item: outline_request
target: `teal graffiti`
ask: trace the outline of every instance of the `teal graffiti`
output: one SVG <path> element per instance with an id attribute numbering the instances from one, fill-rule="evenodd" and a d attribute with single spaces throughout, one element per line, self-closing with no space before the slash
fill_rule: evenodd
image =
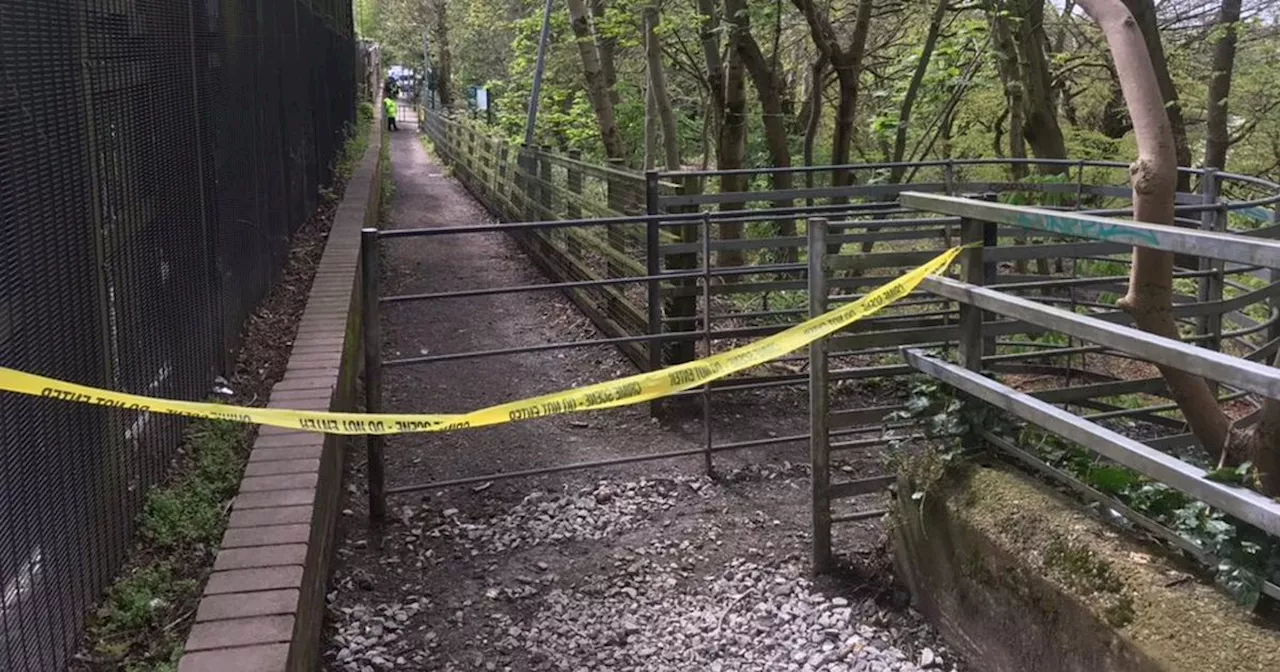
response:
<path id="1" fill-rule="evenodd" d="M 1017 212 L 1016 217 L 1016 224 L 1023 227 L 1045 230 L 1063 235 L 1136 245 L 1159 247 L 1159 239 L 1155 232 L 1132 228 L 1121 223 L 1112 223 L 1101 221 L 1024 212 Z"/>

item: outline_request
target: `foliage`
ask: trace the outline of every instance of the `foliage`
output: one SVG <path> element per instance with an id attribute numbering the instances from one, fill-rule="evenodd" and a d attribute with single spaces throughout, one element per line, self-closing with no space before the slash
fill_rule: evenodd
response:
<path id="1" fill-rule="evenodd" d="M 1252 606 L 1259 598 L 1262 581 L 1268 577 L 1273 581 L 1280 579 L 1280 543 L 1258 530 L 1176 490 L 1102 458 L 1080 446 L 1029 426 L 1023 431 L 1018 444 L 1031 450 L 1047 463 L 1076 477 L 1086 484 L 1168 528 L 1218 559 L 1218 565 L 1212 569 L 1219 584 L 1243 604 Z M 1206 478 L 1244 486 L 1257 477 L 1249 464 L 1239 467 L 1210 471 Z"/>
<path id="2" fill-rule="evenodd" d="M 109 587 L 88 628 L 93 656 L 117 669 L 132 671 L 175 669 L 181 655 L 185 629 L 178 627 L 190 618 L 208 564 L 225 528 L 226 503 L 236 494 L 249 435 L 245 425 L 228 421 L 202 420 L 190 425 L 183 448 L 187 461 L 180 477 L 168 485 L 150 490 L 138 521 L 140 545 L 135 562 Z"/>

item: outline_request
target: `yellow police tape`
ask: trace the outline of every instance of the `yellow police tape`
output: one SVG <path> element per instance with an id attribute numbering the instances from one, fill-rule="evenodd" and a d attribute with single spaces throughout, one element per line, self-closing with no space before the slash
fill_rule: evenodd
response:
<path id="1" fill-rule="evenodd" d="M 160 399 L 94 388 L 0 367 L 0 390 L 65 401 L 113 407 L 139 412 L 160 413 L 228 420 L 309 431 L 351 435 L 447 431 L 493 425 L 553 415 L 637 404 L 684 391 L 773 360 L 829 335 L 909 294 L 926 276 L 946 269 L 962 248 L 956 247 L 854 301 L 759 341 L 695 361 L 655 371 L 489 407 L 462 414 L 369 414 L 244 407 L 209 403 Z"/>

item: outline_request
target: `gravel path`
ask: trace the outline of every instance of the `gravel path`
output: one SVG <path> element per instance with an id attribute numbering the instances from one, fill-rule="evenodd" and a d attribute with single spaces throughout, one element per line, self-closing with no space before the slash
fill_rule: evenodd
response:
<path id="1" fill-rule="evenodd" d="M 835 543 L 845 568 L 840 576 L 808 580 L 808 485 L 803 446 L 716 456 L 718 479 L 702 476 L 700 457 L 426 492 L 392 499 L 393 520 L 378 528 L 367 523 L 361 458 L 348 459 L 348 489 L 326 629 L 325 670 L 348 672 L 391 670 L 840 671 L 955 670 L 952 656 L 891 585 L 878 522 L 838 526 Z M 644 406 L 441 435 L 398 437 L 387 444 L 390 485 L 700 446 L 699 425 L 664 427 L 650 419 Z M 613 350 L 551 352 L 468 360 L 387 371 L 384 393 L 390 411 L 459 411 L 629 373 L 632 369 Z M 402 306 L 383 314 L 387 356 L 499 348 L 599 336 L 561 297 L 525 295 Z M 545 282 L 507 237 L 486 235 L 402 240 L 384 250 L 384 293 L 391 294 Z M 398 188 L 389 217 L 396 228 L 453 226 L 487 222 L 489 216 L 427 154 L 412 130 L 391 134 L 393 174 Z M 716 437 L 749 438 L 805 431 L 804 399 L 742 397 L 716 407 Z M 858 474 L 873 456 L 853 456 L 849 469 Z"/>

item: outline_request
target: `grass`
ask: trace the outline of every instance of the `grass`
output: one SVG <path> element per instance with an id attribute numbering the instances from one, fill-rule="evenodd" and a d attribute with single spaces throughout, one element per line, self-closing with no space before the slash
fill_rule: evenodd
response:
<path id="1" fill-rule="evenodd" d="M 184 459 L 173 482 L 150 491 L 138 520 L 139 543 L 132 562 L 107 591 L 88 627 L 92 657 L 106 667 L 131 672 L 176 670 L 189 622 L 200 595 L 200 589 L 225 527 L 226 503 L 235 495 L 252 431 L 249 426 L 228 421 L 198 420 L 189 426 L 183 446 Z"/>

